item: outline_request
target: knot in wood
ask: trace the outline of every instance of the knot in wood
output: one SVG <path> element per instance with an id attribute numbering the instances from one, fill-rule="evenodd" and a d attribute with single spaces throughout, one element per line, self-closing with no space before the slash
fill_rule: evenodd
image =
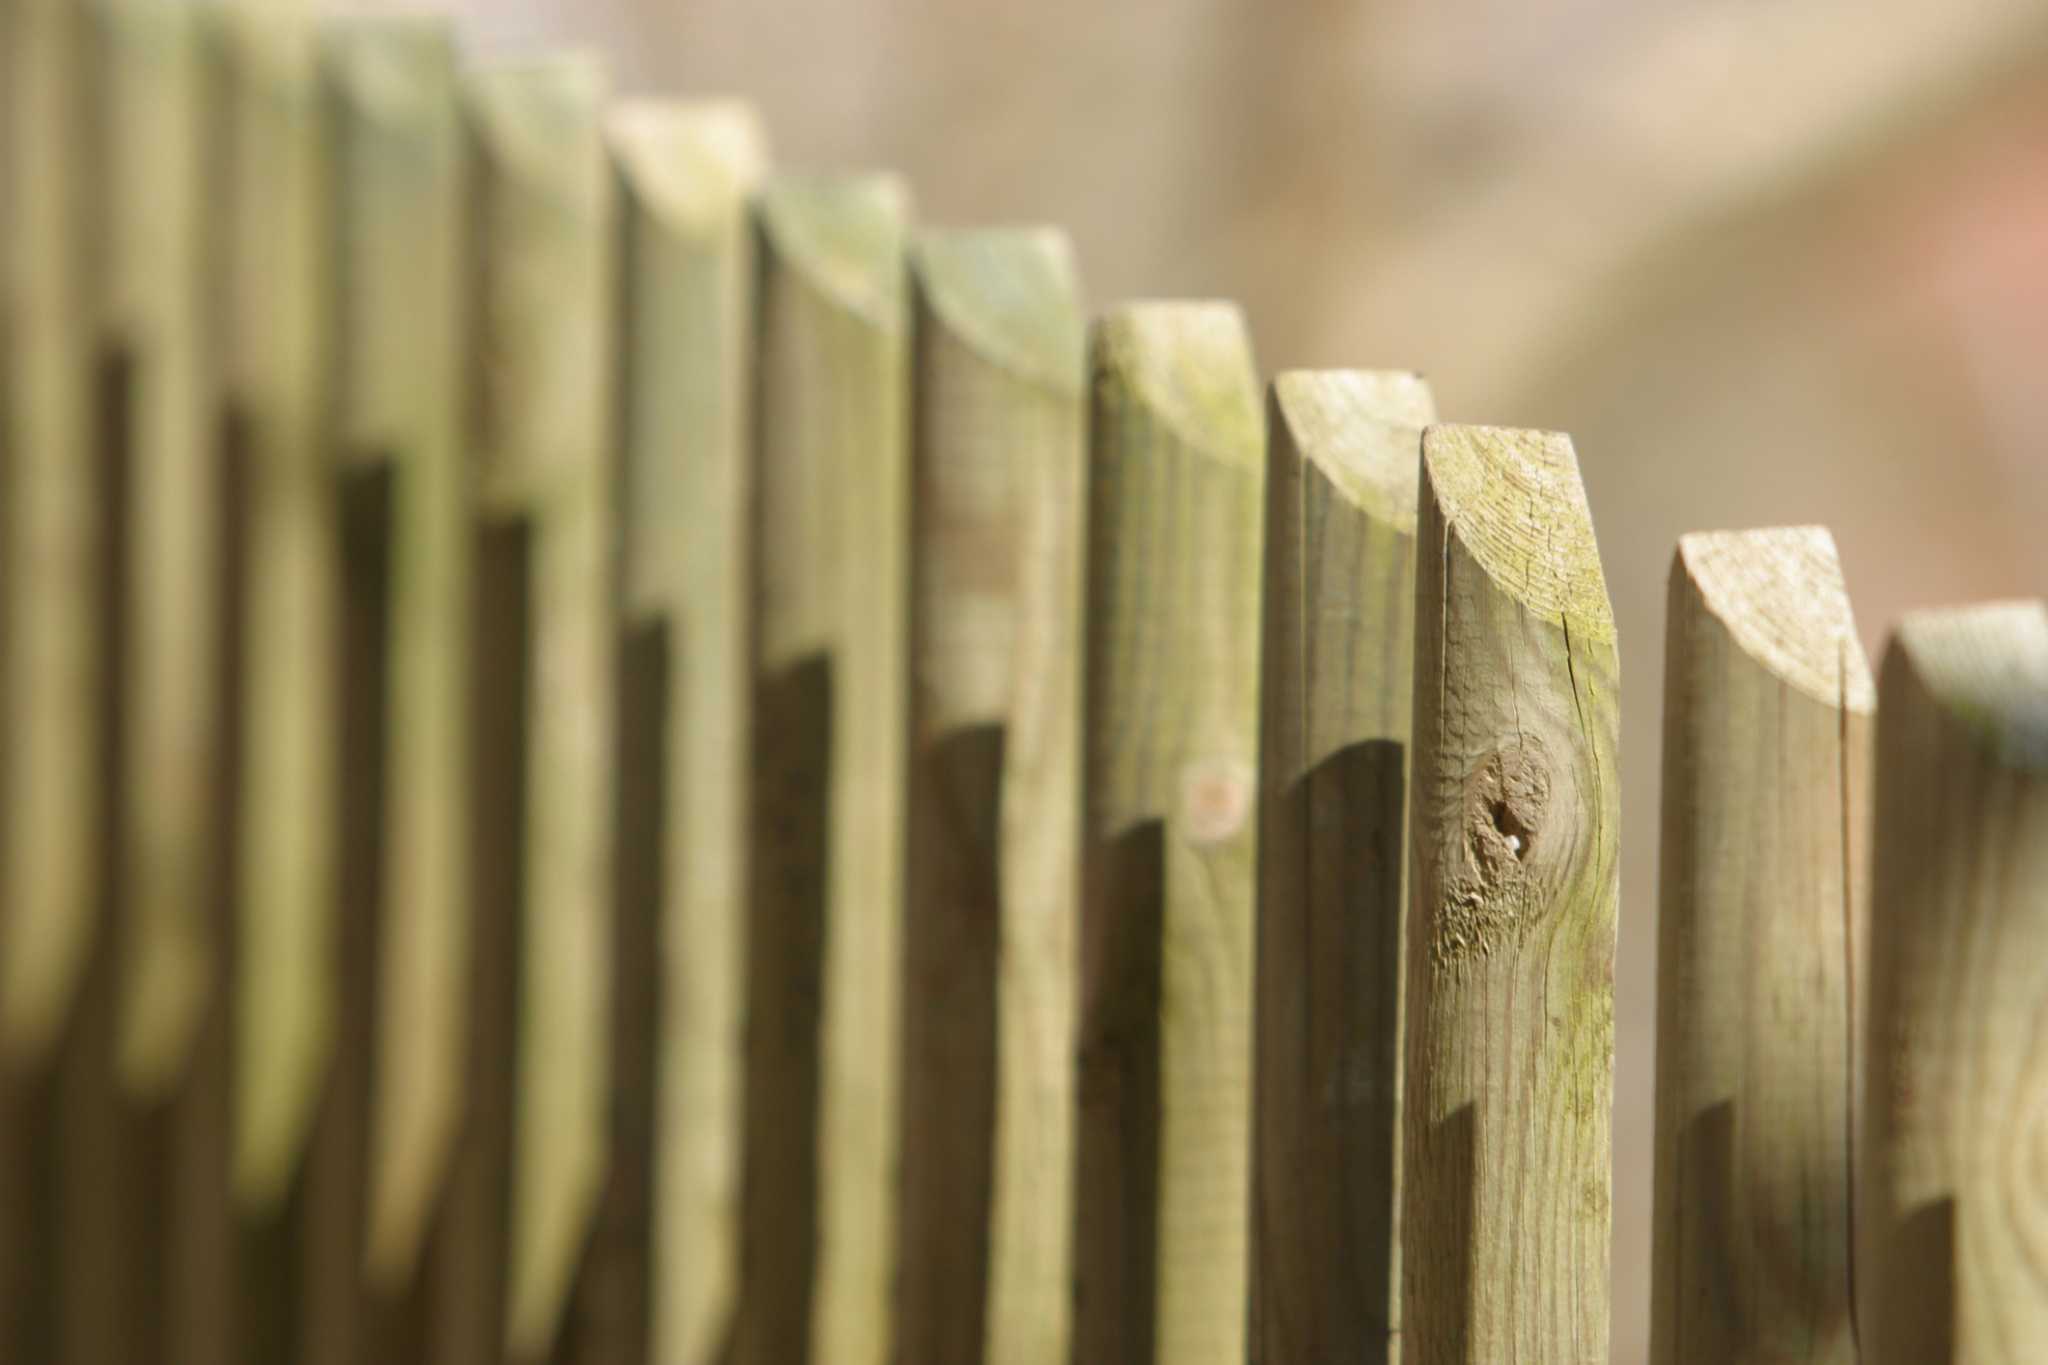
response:
<path id="1" fill-rule="evenodd" d="M 1432 958 L 1440 966 L 1456 966 L 1475 956 L 1485 958 L 1524 928 L 1533 904 L 1531 866 L 1546 850 L 1545 828 L 1551 802 L 1553 770 L 1546 748 L 1535 735 L 1524 735 L 1496 749 L 1467 776 L 1462 797 L 1459 851 L 1447 882 L 1432 938 Z"/>

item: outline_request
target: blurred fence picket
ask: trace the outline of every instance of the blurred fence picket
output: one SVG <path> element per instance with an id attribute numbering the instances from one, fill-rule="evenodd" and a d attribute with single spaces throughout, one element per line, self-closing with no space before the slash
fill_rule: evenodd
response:
<path id="1" fill-rule="evenodd" d="M 5 217 L 5 485 L 0 512 L 6 642 L 0 682 L 6 785 L 0 817 L 0 1197 L 0 1346 L 24 1358 L 51 1354 L 62 1310 L 59 1220 L 73 1216 L 57 1197 L 68 1140 L 62 1117 L 71 1096 L 111 1090 L 108 988 L 87 992 L 88 976 L 106 977 L 112 966 L 105 922 L 107 768 L 112 679 L 107 659 L 108 514 L 92 404 L 102 372 L 91 352 L 85 225 L 92 217 L 90 34 L 82 9 L 66 0 L 7 0 L 4 54 Z"/>
<path id="2" fill-rule="evenodd" d="M 470 452 L 478 514 L 489 525 L 521 535 L 526 630 L 520 659 L 491 661 L 524 670 L 524 808 L 519 813 L 517 892 L 481 911 L 516 921 L 515 1056 L 504 1351 L 512 1360 L 544 1359 L 565 1312 L 604 1183 L 609 1111 L 612 848 L 610 828 L 614 638 L 613 472 L 615 187 L 602 130 L 607 77 L 595 58 L 575 55 L 479 70 L 466 90 L 476 163 Z M 477 681 L 495 680 L 481 658 Z"/>
<path id="3" fill-rule="evenodd" d="M 1416 487 L 1422 429 L 1436 418 L 1427 383 L 1408 373 L 1292 372 L 1277 376 L 1268 395 L 1268 488 L 1261 738 L 1262 815 L 1259 901 L 1252 1331 L 1256 1358 L 1277 1365 L 1344 1359 L 1391 1361 L 1399 1354 L 1400 1087 L 1408 761 L 1415 603 Z"/>
<path id="4" fill-rule="evenodd" d="M 1263 422 L 1245 321 L 1232 305 L 1159 303 L 1121 307 L 1096 323 L 1092 344 L 1093 412 L 1086 647 L 1084 819 L 1074 1351 L 1078 1360 L 1233 1362 L 1244 1355 L 1250 1112 L 1252 929 L 1255 866 L 1260 552 L 1263 526 Z"/>
<path id="5" fill-rule="evenodd" d="M 908 412 L 907 191 L 894 177 L 775 176 L 759 197 L 760 282 L 755 422 L 759 599 L 755 626 L 754 767 L 747 1206 L 748 1276 L 737 1347 L 743 1365 L 811 1358 L 860 1365 L 885 1359 L 891 1343 L 899 1164 L 897 1107 L 908 660 Z"/>
<path id="6" fill-rule="evenodd" d="M 464 67 L 447 18 L 317 20 L 302 7 L 139 0 L 0 0 L 0 1359 L 38 1362 L 862 1365 L 1602 1361 L 1608 1357 L 1619 685 L 1609 592 L 1569 437 L 1437 422 L 1430 387 L 1410 372 L 1288 371 L 1261 398 L 1246 319 L 1229 303 L 1127 303 L 1090 321 L 1068 239 L 1055 228 L 913 230 L 908 187 L 889 174 L 771 174 L 760 118 L 742 101 L 612 100 L 604 65 L 584 54 Z M 2019 602 L 1908 617 L 1873 694 L 1831 539 L 1802 528 L 1685 536 L 1667 590 L 1653 1356 L 1676 1361 L 2021 1361 L 2048 1351 L 2033 1148 L 2048 1082 L 2033 1060 L 2048 893 L 2048 614 Z"/>
<path id="7" fill-rule="evenodd" d="M 336 1144 L 349 1197 L 337 1201 L 338 1238 L 350 1264 L 325 1273 L 361 1277 L 326 1334 L 380 1360 L 414 1349 L 425 1329 L 424 1247 L 460 1128 L 464 1091 L 465 948 L 468 932 L 462 708 L 467 639 L 467 501 L 460 457 L 463 299 L 460 198 L 462 164 L 453 36 L 445 20 L 397 19 L 337 23 L 323 35 L 322 93 L 331 161 L 327 219 L 333 276 L 331 430 L 325 450 L 340 481 L 346 614 L 344 772 L 340 885 L 347 947 L 341 1029 L 347 1122 Z"/>
<path id="8" fill-rule="evenodd" d="M 1850 1300 L 1855 955 L 1864 941 L 1872 688 L 1830 536 L 1817 527 L 1684 536 L 1671 568 L 1667 629 L 1659 986 L 1657 1175 L 1652 1340 L 1658 1365 L 1784 1357 L 1820 1362 L 1856 1360 Z"/>
<path id="9" fill-rule="evenodd" d="M 1064 1358 L 1067 1338 L 1073 959 L 1077 918 L 1079 654 L 1079 508 L 1085 452 L 1084 323 L 1069 244 L 1053 231 L 987 230 L 924 234 L 914 248 L 915 361 L 908 875 L 905 908 L 902 1261 L 897 1357 L 903 1364 Z"/>
<path id="10" fill-rule="evenodd" d="M 2048 1079 L 2041 1056 L 2041 1020 L 2048 1007 L 2048 608 L 2035 600 L 1911 614 L 1902 622 L 1883 658 L 1879 680 L 1862 1185 L 1858 1262 L 1863 1359 L 1878 1364 L 2019 1361 L 2036 1358 L 2048 1336 L 2048 1278 L 2036 1253 L 2048 1216 L 2038 1172 Z"/>
<path id="11" fill-rule="evenodd" d="M 751 109 L 738 103 L 632 103 L 615 112 L 610 129 L 622 187 L 621 333 L 622 631 L 618 820 L 622 930 L 636 896 L 652 916 L 653 1046 L 648 1163 L 641 1216 L 653 1220 L 641 1283 L 651 1303 L 626 1309 L 651 1342 L 651 1358 L 674 1365 L 712 1365 L 724 1349 L 738 1303 L 745 1082 L 746 866 L 750 775 L 752 571 L 750 438 L 755 251 L 747 200 L 766 170 L 765 138 Z"/>
<path id="12" fill-rule="evenodd" d="M 318 1280 L 313 1248 L 348 1238 L 342 1123 L 349 1117 L 337 1054 L 346 980 L 339 899 L 343 582 L 338 497 L 323 419 L 332 382 L 325 342 L 333 290 L 323 210 L 327 172 L 315 29 L 300 15 L 236 8 L 220 12 L 215 37 L 219 154 L 214 202 L 220 267 L 217 368 L 222 476 L 231 517 L 230 554 L 242 567 L 241 583 L 229 585 L 238 653 L 239 718 L 231 748 L 238 806 L 231 848 L 234 1076 L 233 1172 L 239 1228 L 236 1348 L 251 1360 L 296 1356 L 306 1345 L 300 1325 L 344 1317 L 354 1275 L 337 1285 Z M 324 1201 L 308 1190 L 317 1173 L 327 1174 Z"/>

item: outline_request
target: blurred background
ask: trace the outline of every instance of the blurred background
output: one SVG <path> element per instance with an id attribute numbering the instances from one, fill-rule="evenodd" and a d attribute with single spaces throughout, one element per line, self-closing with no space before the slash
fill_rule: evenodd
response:
<path id="1" fill-rule="evenodd" d="M 1675 537 L 1684 530 L 1819 521 L 1837 533 L 1866 644 L 1875 654 L 1898 613 L 1917 606 L 2048 591 L 2048 5 L 2038 0 L 1551 0 L 1011 0 L 454 0 L 476 51 L 585 43 L 610 55 L 622 90 L 747 94 L 763 109 L 782 165 L 900 169 L 933 223 L 1054 222 L 1071 232 L 1096 303 L 1134 296 L 1228 296 L 1247 307 L 1263 367 L 1420 367 L 1447 418 L 1571 431 L 1583 464 L 1622 634 L 1626 819 L 1618 1003 L 1614 1360 L 1629 1365 L 1646 1357 L 1659 728 L 1664 580 Z M 334 0 L 344 10 L 399 8 L 382 0 Z"/>

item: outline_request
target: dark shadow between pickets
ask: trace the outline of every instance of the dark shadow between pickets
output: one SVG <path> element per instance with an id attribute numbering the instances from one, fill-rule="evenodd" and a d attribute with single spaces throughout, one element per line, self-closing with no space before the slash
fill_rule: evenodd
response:
<path id="1" fill-rule="evenodd" d="M 1263 823 L 1261 859 L 1298 859 L 1299 878 L 1261 876 L 1258 1021 L 1261 1064 L 1291 1070 L 1285 1080 L 1260 1076 L 1254 1159 L 1258 1243 L 1313 1262 L 1317 1275 L 1280 1282 L 1259 1257 L 1256 1328 L 1264 1357 L 1278 1361 L 1387 1360 L 1397 1355 L 1391 1283 L 1395 1220 L 1403 880 L 1406 748 L 1395 740 L 1359 740 L 1331 754 L 1277 796 Z M 1273 1114 L 1268 1105 L 1286 1102 L 1297 1112 Z"/>
<path id="2" fill-rule="evenodd" d="M 912 757 L 905 941 L 902 1125 L 901 1273 L 898 1365 L 968 1365 L 981 1358 L 986 1317 L 998 1067 L 997 998 L 1001 935 L 1000 866 L 1000 797 L 1005 731 L 994 724 L 959 729 L 928 744 Z"/>
<path id="3" fill-rule="evenodd" d="M 1075 1257 L 1078 1291 L 1072 1347 L 1072 1365 L 1152 1359 L 1154 1349 L 1160 1122 L 1162 958 L 1164 919 L 1164 825 L 1152 818 L 1107 839 L 1091 839 L 1084 851 Z"/>
<path id="4" fill-rule="evenodd" d="M 818 654 L 755 681 L 749 868 L 745 1136 L 741 1247 L 741 1290 L 730 1355 L 734 1365 L 802 1365 L 808 1361 L 817 1236 L 822 980 L 829 845 L 834 677 L 829 659 Z"/>

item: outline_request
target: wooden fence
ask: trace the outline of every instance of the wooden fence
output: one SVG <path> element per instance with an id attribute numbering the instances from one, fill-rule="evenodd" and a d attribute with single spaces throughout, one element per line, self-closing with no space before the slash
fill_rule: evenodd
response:
<path id="1" fill-rule="evenodd" d="M 1134 303 L 1089 318 L 1069 244 L 1054 229 L 922 230 L 897 179 L 777 174 L 745 105 L 613 100 L 589 57 L 463 69 L 445 25 L 423 19 L 334 22 L 157 0 L 0 0 L 0 1360 L 30 1362 L 650 1362 L 673 1365 L 1606 1360 L 1621 687 L 1606 582 L 1569 438 L 1439 422 L 1427 384 L 1405 372 L 1283 373 L 1261 391 L 1244 318 L 1226 303 Z M 1674 1362 L 2038 1361 L 2048 1339 L 2048 614 L 2034 601 L 1909 616 L 1871 682 L 1830 537 L 1816 528 L 1686 536 L 1670 571 L 1662 832 L 1653 1357 Z"/>

